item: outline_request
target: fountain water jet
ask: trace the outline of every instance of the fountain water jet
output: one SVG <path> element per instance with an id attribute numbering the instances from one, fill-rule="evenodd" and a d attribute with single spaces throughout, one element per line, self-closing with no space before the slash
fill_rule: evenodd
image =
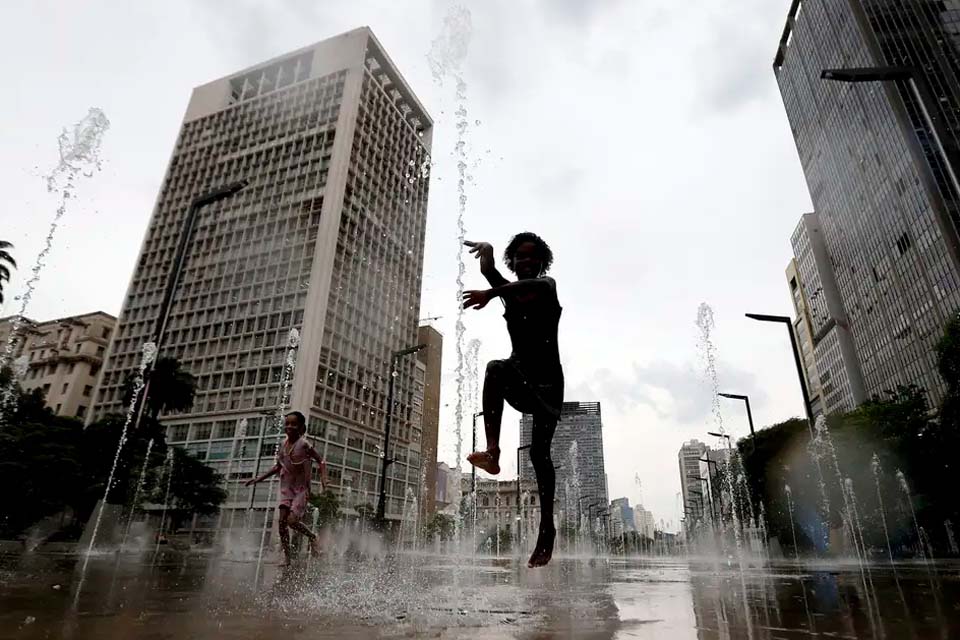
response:
<path id="1" fill-rule="evenodd" d="M 152 437 L 148 442 L 143 463 L 134 496 L 124 533 L 119 549 L 120 551 L 124 551 L 135 514 L 139 506 L 139 502 L 145 480 L 154 441 Z"/>
<path id="2" fill-rule="evenodd" d="M 52 250 L 54 238 L 61 219 L 67 211 L 67 204 L 74 196 L 75 180 L 80 176 L 91 177 L 101 166 L 99 154 L 104 135 L 110 124 L 104 113 L 96 107 L 91 107 L 86 115 L 69 130 L 63 129 L 58 138 L 59 162 L 45 178 L 48 193 L 59 192 L 59 202 L 43 246 L 31 270 L 31 276 L 25 284 L 25 292 L 13 299 L 20 301 L 20 308 L 13 317 L 10 332 L 0 360 L 0 370 L 9 363 L 16 347 L 25 316 L 47 257 Z M 23 374 L 12 376 L 0 394 L 0 424 L 4 420 L 13 400 L 18 382 Z"/>

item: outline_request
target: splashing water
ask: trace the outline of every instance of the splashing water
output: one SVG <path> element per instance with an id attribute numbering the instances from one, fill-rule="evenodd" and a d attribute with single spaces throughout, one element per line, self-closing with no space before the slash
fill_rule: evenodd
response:
<path id="1" fill-rule="evenodd" d="M 871 460 L 871 468 L 873 473 L 879 508 L 889 559 L 891 564 L 894 562 L 890 538 L 880 483 L 881 465 L 878 455 L 874 453 Z"/>
<path id="2" fill-rule="evenodd" d="M 458 245 L 457 295 L 456 343 L 457 361 L 455 377 L 457 386 L 457 398 L 455 410 L 456 442 L 456 469 L 460 471 L 463 443 L 465 360 L 464 345 L 465 325 L 463 319 L 464 311 L 461 303 L 464 289 L 465 264 L 463 255 L 466 236 L 465 217 L 467 202 L 466 184 L 468 180 L 467 169 L 467 146 L 466 141 L 469 124 L 467 117 L 467 84 L 463 77 L 463 69 L 472 36 L 472 23 L 470 10 L 463 6 L 452 6 L 445 17 L 440 34 L 433 41 L 427 58 L 435 82 L 442 87 L 445 79 L 452 78 L 455 84 L 455 97 L 457 106 L 455 127 L 457 132 L 454 154 L 457 160 L 458 179 L 457 186 L 458 195 L 457 238 Z"/>
<path id="3" fill-rule="evenodd" d="M 904 473 L 900 470 L 896 469 L 895 476 L 901 489 L 906 497 L 909 504 L 911 513 L 918 539 L 918 548 L 921 558 L 925 564 L 928 560 L 924 546 L 923 534 L 917 518 L 910 488 Z"/>
<path id="4" fill-rule="evenodd" d="M 20 307 L 12 320 L 10 333 L 0 359 L 0 370 L 9 363 L 17 344 L 21 329 L 26 319 L 25 315 L 47 257 L 52 249 L 54 238 L 61 218 L 66 212 L 68 201 L 74 197 L 74 180 L 80 176 L 91 177 L 101 166 L 99 154 L 104 134 L 109 127 L 109 121 L 100 109 L 94 107 L 89 109 L 88 113 L 69 130 L 64 129 L 58 137 L 59 162 L 45 178 L 47 191 L 51 193 L 59 192 L 59 202 L 43 246 L 31 270 L 31 277 L 26 281 L 24 293 L 14 298 L 20 301 Z M 0 423 L 2 423 L 12 402 L 18 382 L 23 377 L 22 373 L 11 377 L 0 397 Z"/>
<path id="5" fill-rule="evenodd" d="M 139 501 L 144 485 L 154 440 L 152 437 L 148 442 L 143 463 L 135 492 L 133 501 L 125 530 L 120 547 L 121 552 L 125 548 L 132 524 L 134 516 L 139 506 Z"/>
<path id="6" fill-rule="evenodd" d="M 157 539 L 154 556 L 155 563 L 166 524 L 166 516 L 168 507 L 174 468 L 174 451 L 173 447 L 169 447 L 167 451 L 166 460 L 166 486 L 163 506 L 162 511 L 161 520 L 158 528 Z"/>
<path id="7" fill-rule="evenodd" d="M 103 497 L 97 515 L 86 555 L 88 559 L 94 547 L 109 493 L 112 488 L 117 467 L 122 451 L 127 439 L 127 432 L 132 421 L 139 397 L 144 385 L 144 373 L 146 369 L 155 359 L 157 352 L 156 345 L 152 342 L 148 342 L 143 345 L 141 361 L 135 377 L 131 401 L 127 413 L 106 485 Z M 84 570 L 87 565 L 84 561 Z"/>
<path id="8" fill-rule="evenodd" d="M 300 332 L 295 328 L 291 328 L 288 334 L 285 362 L 281 376 L 279 397 L 277 409 L 275 434 L 277 435 L 274 451 L 274 458 L 276 458 L 282 441 L 279 435 L 283 433 L 284 415 L 289 404 L 290 387 L 294 372 L 300 339 Z M 270 507 L 264 510 L 264 517 L 261 534 L 261 539 L 258 553 L 257 568 L 255 584 L 259 584 L 259 580 L 262 569 L 263 553 L 268 530 Z M 274 503 L 274 489 L 278 486 L 278 482 L 271 480 L 270 491 L 270 504 Z"/>

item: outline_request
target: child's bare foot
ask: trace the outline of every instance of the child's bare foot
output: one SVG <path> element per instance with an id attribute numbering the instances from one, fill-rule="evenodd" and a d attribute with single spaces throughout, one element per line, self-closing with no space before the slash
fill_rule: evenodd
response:
<path id="1" fill-rule="evenodd" d="M 499 460 L 500 452 L 500 448 L 494 448 L 487 451 L 479 451 L 471 453 L 467 457 L 468 462 L 474 466 L 492 475 L 498 475 L 500 472 Z"/>
<path id="2" fill-rule="evenodd" d="M 551 561 L 556 531 L 552 526 L 547 529 L 541 528 L 538 537 L 535 548 L 528 562 L 528 568 L 534 568 L 546 566 Z"/>
<path id="3" fill-rule="evenodd" d="M 323 549 L 319 540 L 319 536 L 317 536 L 311 539 L 309 544 L 311 557 L 316 558 L 320 557 L 323 553 Z"/>

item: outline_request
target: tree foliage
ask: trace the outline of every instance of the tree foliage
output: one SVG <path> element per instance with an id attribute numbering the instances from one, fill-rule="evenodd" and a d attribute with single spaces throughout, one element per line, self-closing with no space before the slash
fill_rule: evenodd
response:
<path id="1" fill-rule="evenodd" d="M 186 411 L 191 408 L 196 394 L 197 382 L 195 377 L 190 373 L 182 369 L 178 360 L 174 358 L 162 357 L 157 360 L 149 374 L 150 387 L 147 396 L 147 413 L 157 419 L 161 413 L 167 411 Z M 129 406 L 132 401 L 136 378 L 132 375 L 125 380 L 123 400 L 125 406 Z"/>
<path id="2" fill-rule="evenodd" d="M 123 430 L 125 416 L 111 415 L 84 428 L 80 421 L 56 416 L 45 405 L 42 391 L 25 393 L 17 385 L 13 410 L 0 431 L 0 483 L 8 488 L 0 493 L 0 535 L 18 535 L 42 518 L 68 510 L 72 511 L 75 524 L 85 523 L 104 493 Z M 131 506 L 144 463 L 149 441 L 153 439 L 146 486 L 155 488 L 153 496 L 148 492 L 141 496 L 141 502 L 156 498 L 157 477 L 162 474 L 167 452 L 163 425 L 147 415 L 136 430 L 129 429 L 118 459 L 113 484 L 107 498 L 108 503 Z M 214 512 L 227 496 L 220 486 L 220 479 L 212 468 L 178 448 L 174 455 L 175 472 L 171 482 L 170 514 L 174 520 L 182 520 L 193 514 L 208 514 Z M 9 370 L 0 375 L 9 381 Z"/>

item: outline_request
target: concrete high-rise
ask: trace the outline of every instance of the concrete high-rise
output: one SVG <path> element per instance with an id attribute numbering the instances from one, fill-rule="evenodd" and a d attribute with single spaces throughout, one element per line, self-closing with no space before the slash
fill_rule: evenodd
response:
<path id="1" fill-rule="evenodd" d="M 695 439 L 682 444 L 678 454 L 681 490 L 687 531 L 692 530 L 693 523 L 697 521 L 704 521 L 707 516 L 708 482 L 707 471 L 701 463 L 701 459 L 708 451 L 707 445 Z"/>
<path id="2" fill-rule="evenodd" d="M 250 185 L 231 197 L 202 209 L 186 255 L 159 356 L 175 356 L 199 381 L 199 390 L 190 412 L 163 416 L 169 442 L 182 446 L 230 477 L 226 510 L 245 510 L 252 498 L 242 481 L 271 464 L 279 436 L 275 414 L 282 403 L 288 335 L 293 328 L 301 333 L 286 406 L 307 414 L 309 436 L 328 462 L 332 488 L 375 505 L 382 459 L 387 390 L 392 352 L 417 344 L 428 182 L 420 173 L 430 151 L 433 122 L 371 31 L 362 27 L 194 88 L 126 297 L 98 390 L 97 415 L 121 411 L 122 382 L 138 365 L 142 344 L 150 339 L 173 254 L 191 201 L 200 194 L 224 184 L 246 179 Z M 417 358 L 409 355 L 398 360 L 386 504 L 387 518 L 399 518 L 407 489 L 417 494 L 421 473 L 421 415 L 415 405 Z M 254 507 L 271 513 L 273 486 L 259 485 Z M 247 419 L 246 433 L 238 433 L 240 419 Z"/>
<path id="3" fill-rule="evenodd" d="M 566 487 L 570 487 L 570 491 L 577 491 L 576 495 L 566 497 L 571 507 L 578 502 L 584 507 L 597 502 L 602 507 L 608 506 L 602 435 L 602 419 L 600 402 L 565 402 L 562 406 L 561 415 L 554 436 L 551 448 L 551 454 L 554 464 L 558 469 L 556 475 L 557 498 L 562 499 Z M 533 423 L 532 416 L 526 414 L 521 417 L 520 445 L 528 445 L 531 441 Z M 536 477 L 528 456 L 524 456 L 521 468 L 522 482 L 526 484 Z"/>
<path id="4" fill-rule="evenodd" d="M 789 284 L 795 315 L 793 323 L 793 328 L 800 353 L 804 376 L 808 389 L 812 414 L 815 416 L 823 413 L 823 406 L 819 376 L 815 360 L 814 335 L 813 327 L 810 316 L 810 312 L 805 293 L 801 285 L 796 260 L 792 258 L 785 271 L 786 278 Z"/>
<path id="5" fill-rule="evenodd" d="M 948 317 L 960 307 L 960 247 L 956 226 L 960 204 L 950 160 L 940 152 L 928 116 L 940 124 L 940 136 L 948 156 L 956 156 L 960 131 L 960 64 L 958 60 L 960 5 L 956 0 L 793 0 L 773 65 L 834 275 L 839 296 L 864 381 L 865 396 L 879 394 L 900 384 L 914 383 L 925 388 L 936 403 L 945 389 L 937 372 L 934 346 Z M 915 84 L 904 80 L 854 84 L 820 79 L 824 69 L 911 66 Z M 812 307 L 817 288 L 799 268 Z M 836 371 L 836 364 L 827 366 L 817 357 L 823 387 L 825 371 Z M 839 317 L 826 313 L 820 321 L 841 326 Z M 834 361 L 842 348 L 838 340 L 830 340 Z M 918 99 L 912 87 L 929 90 L 930 98 Z M 839 399 L 831 404 L 844 407 L 848 402 Z M 824 329 L 815 325 L 815 337 Z"/>
<path id="6" fill-rule="evenodd" d="M 419 365 L 423 366 L 424 387 L 423 391 L 422 416 L 421 463 L 425 471 L 424 498 L 422 505 L 422 511 L 427 514 L 433 514 L 436 510 L 437 451 L 439 430 L 440 396 L 443 337 L 435 328 L 423 324 L 418 331 L 418 343 L 427 345 L 427 348 L 418 353 Z"/>
<path id="7" fill-rule="evenodd" d="M 795 323 L 808 377 L 811 381 L 811 400 L 819 399 L 815 407 L 827 414 L 852 410 L 867 398 L 854 340 L 839 292 L 817 213 L 809 213 L 802 217 L 791 239 L 795 257 L 786 273 L 797 318 Z"/>
<path id="8" fill-rule="evenodd" d="M 58 415 L 86 419 L 94 398 L 94 387 L 103 364 L 105 353 L 116 323 L 116 318 L 103 311 L 42 322 L 25 319 L 20 323 L 12 359 L 26 358 L 27 367 L 25 374 L 18 382 L 25 391 L 42 390 L 47 406 Z M 5 344 L 14 326 L 15 317 L 0 318 L 0 344 Z"/>

